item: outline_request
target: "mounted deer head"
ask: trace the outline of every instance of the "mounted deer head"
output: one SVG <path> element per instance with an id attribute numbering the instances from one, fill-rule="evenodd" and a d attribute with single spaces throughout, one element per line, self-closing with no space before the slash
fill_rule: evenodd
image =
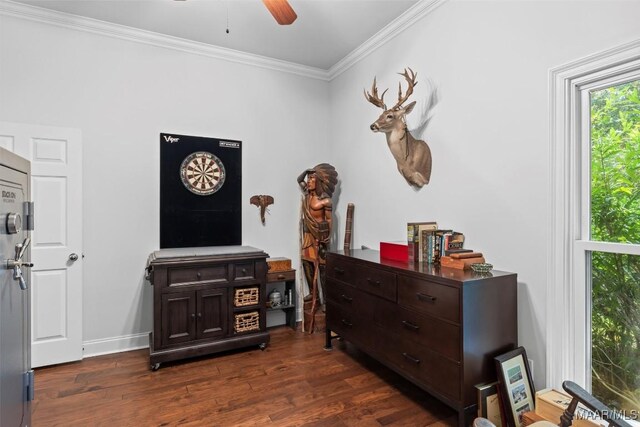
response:
<path id="1" fill-rule="evenodd" d="M 415 105 L 415 100 L 404 107 L 403 105 L 413 93 L 413 89 L 417 84 L 417 75 L 409 68 L 398 74 L 403 76 L 408 84 L 406 92 L 402 94 L 402 84 L 399 82 L 398 100 L 394 106 L 388 109 L 384 101 L 386 90 L 379 96 L 375 76 L 370 94 L 365 89 L 365 98 L 370 102 L 384 111 L 370 127 L 373 132 L 382 132 L 386 134 L 387 144 L 397 164 L 398 170 L 409 184 L 418 188 L 429 183 L 432 163 L 431 152 L 425 141 L 415 139 L 407 129 L 406 120 L 406 115 L 412 112 Z"/>

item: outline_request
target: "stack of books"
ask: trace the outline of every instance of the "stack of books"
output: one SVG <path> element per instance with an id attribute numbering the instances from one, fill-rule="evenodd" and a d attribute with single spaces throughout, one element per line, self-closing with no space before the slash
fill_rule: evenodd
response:
<path id="1" fill-rule="evenodd" d="M 462 252 L 452 253 L 447 256 L 441 256 L 440 263 L 442 267 L 456 268 L 457 269 L 466 270 L 471 269 L 471 264 L 480 263 L 484 263 L 485 259 L 482 253 L 478 252 L 468 251 L 470 252 Z"/>
<path id="2" fill-rule="evenodd" d="M 439 263 L 441 257 L 451 250 L 462 250 L 464 242 L 464 234 L 448 229 L 439 229 L 435 221 L 429 222 L 411 222 L 407 224 L 408 260 L 411 262 L 421 262 L 433 264 Z"/>
<path id="3" fill-rule="evenodd" d="M 560 418 L 563 413 L 568 407 L 572 399 L 569 395 L 554 389 L 544 389 L 537 392 L 535 398 L 535 413 L 546 420 L 556 424 L 560 424 Z M 598 417 L 591 411 L 582 405 L 578 405 L 572 425 L 574 427 L 600 427 L 600 424 L 596 421 Z"/>

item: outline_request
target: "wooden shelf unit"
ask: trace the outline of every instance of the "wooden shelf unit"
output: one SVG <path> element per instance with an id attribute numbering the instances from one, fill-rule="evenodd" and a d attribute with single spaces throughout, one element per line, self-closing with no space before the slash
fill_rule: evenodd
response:
<path id="1" fill-rule="evenodd" d="M 296 303 L 297 299 L 296 286 L 296 269 L 290 269 L 290 270 L 267 272 L 267 296 L 274 284 L 284 282 L 284 288 L 283 301 L 286 294 L 291 290 L 292 298 L 293 303 L 286 305 L 282 305 L 275 307 L 271 307 L 267 309 L 268 312 L 272 312 L 278 310 L 285 311 L 285 324 L 294 329 L 296 329 Z"/>

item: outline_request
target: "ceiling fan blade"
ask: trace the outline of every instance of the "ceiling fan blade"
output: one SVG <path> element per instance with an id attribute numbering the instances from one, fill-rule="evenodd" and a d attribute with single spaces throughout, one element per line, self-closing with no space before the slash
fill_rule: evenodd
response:
<path id="1" fill-rule="evenodd" d="M 268 9 L 277 22 L 281 25 L 289 25 L 295 21 L 298 16 L 289 4 L 287 0 L 262 0 L 267 9 Z"/>

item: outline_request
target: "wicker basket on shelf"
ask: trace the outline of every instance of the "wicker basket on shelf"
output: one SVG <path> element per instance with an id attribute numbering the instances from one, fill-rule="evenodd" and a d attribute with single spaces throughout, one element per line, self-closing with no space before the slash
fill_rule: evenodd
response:
<path id="1" fill-rule="evenodd" d="M 260 317 L 258 311 L 253 311 L 251 312 L 235 314 L 234 316 L 235 318 L 234 329 L 236 333 L 246 332 L 260 329 Z"/>
<path id="2" fill-rule="evenodd" d="M 253 305 L 257 305 L 259 302 L 259 287 L 252 287 L 248 288 L 236 288 L 234 296 L 234 307 L 240 307 Z"/>

